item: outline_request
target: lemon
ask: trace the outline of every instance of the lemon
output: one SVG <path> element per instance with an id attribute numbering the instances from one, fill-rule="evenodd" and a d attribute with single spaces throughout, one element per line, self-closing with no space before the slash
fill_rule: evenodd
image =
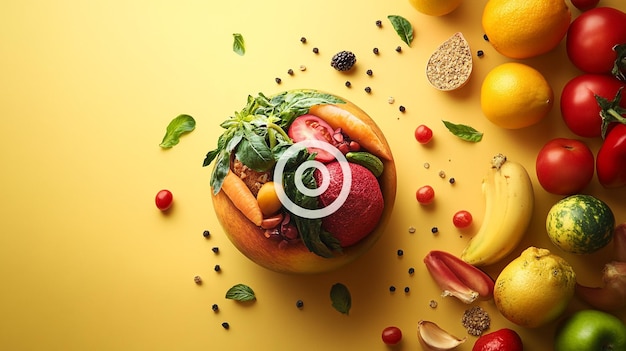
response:
<path id="1" fill-rule="evenodd" d="M 457 8 L 461 4 L 462 0 L 409 0 L 410 3 L 415 9 L 424 14 L 432 16 L 442 16 L 447 14 L 451 12 Z"/>
<path id="2" fill-rule="evenodd" d="M 494 290 L 494 300 L 497 308 L 503 316 L 517 325 L 529 328 L 538 327 L 555 320 L 563 313 L 574 295 L 576 278 L 573 268 L 567 261 L 545 249 L 531 246 L 522 252 L 520 256 L 511 261 L 501 272 L 496 280 Z"/>
<path id="3" fill-rule="evenodd" d="M 550 111 L 554 103 L 554 96 L 552 88 L 543 75 L 535 69 L 525 64 L 514 62 L 507 62 L 492 69 L 483 80 L 481 91 L 481 106 L 484 116 L 497 126 L 508 129 L 517 129 L 527 127 L 540 122 Z"/>
<path id="4" fill-rule="evenodd" d="M 564 0 L 488 0 L 484 8 L 482 18 L 482 25 L 490 43 L 499 53 L 510 58 L 523 59 L 541 55 L 555 48 L 565 36 L 571 20 L 571 13 Z"/>

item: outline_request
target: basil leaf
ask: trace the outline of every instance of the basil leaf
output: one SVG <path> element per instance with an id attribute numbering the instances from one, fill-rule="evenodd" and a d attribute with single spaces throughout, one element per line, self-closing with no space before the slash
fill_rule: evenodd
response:
<path id="1" fill-rule="evenodd" d="M 331 287 L 330 296 L 332 305 L 335 309 L 341 313 L 348 315 L 351 308 L 351 296 L 350 292 L 346 286 L 340 283 L 336 283 Z"/>
<path id="2" fill-rule="evenodd" d="M 456 136 L 466 141 L 473 142 L 478 142 L 482 140 L 483 133 L 476 130 L 473 127 L 461 124 L 456 124 L 448 121 L 442 120 L 444 124 L 449 131 Z"/>
<path id="3" fill-rule="evenodd" d="M 179 143 L 180 136 L 184 133 L 193 131 L 195 128 L 195 120 L 189 115 L 182 114 L 171 120 L 166 129 L 166 133 L 160 145 L 163 148 L 170 148 Z"/>
<path id="4" fill-rule="evenodd" d="M 221 189 L 224 179 L 228 173 L 230 169 L 230 153 L 225 149 L 220 151 L 217 157 L 216 163 L 211 177 L 210 184 L 213 189 L 214 195 L 217 195 Z"/>
<path id="5" fill-rule="evenodd" d="M 398 15 L 389 15 L 388 18 L 390 21 L 396 32 L 405 43 L 410 47 L 413 39 L 413 28 L 410 22 L 403 17 Z"/>
<path id="6" fill-rule="evenodd" d="M 236 153 L 237 158 L 246 166 L 256 171 L 261 172 L 265 171 L 274 165 L 275 161 L 271 150 L 265 141 L 264 137 L 257 134 L 252 131 L 246 130 L 237 148 Z"/>
<path id="7" fill-rule="evenodd" d="M 236 284 L 229 289 L 226 293 L 225 298 L 230 299 L 237 301 L 252 301 L 256 299 L 254 291 L 248 286 L 244 284 Z"/>
<path id="8" fill-rule="evenodd" d="M 242 34 L 238 33 L 233 33 L 234 40 L 233 43 L 233 51 L 242 57 L 245 53 L 245 43 Z"/>

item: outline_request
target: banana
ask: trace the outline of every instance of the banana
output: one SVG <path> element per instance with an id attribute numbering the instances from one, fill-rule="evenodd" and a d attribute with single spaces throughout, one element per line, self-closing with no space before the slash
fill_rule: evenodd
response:
<path id="1" fill-rule="evenodd" d="M 519 163 L 508 160 L 501 154 L 497 154 L 492 161 L 492 167 L 487 174 L 482 183 L 482 191 L 485 198 L 485 213 L 483 222 L 477 232 L 470 240 L 461 255 L 461 259 L 468 263 L 478 266 L 490 265 L 497 262 L 512 252 L 522 239 L 529 226 L 532 217 L 534 205 L 534 193 L 530 178 L 525 168 Z"/>

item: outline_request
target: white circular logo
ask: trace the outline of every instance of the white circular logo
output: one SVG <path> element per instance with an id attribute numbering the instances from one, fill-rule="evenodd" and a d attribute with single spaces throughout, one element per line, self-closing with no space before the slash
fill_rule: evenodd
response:
<path id="1" fill-rule="evenodd" d="M 337 211 L 344 203 L 347 199 L 351 188 L 352 178 L 351 170 L 347 160 L 340 150 L 327 142 L 316 140 L 306 140 L 296 143 L 289 147 L 278 160 L 275 167 L 273 180 L 276 185 L 275 190 L 281 202 L 289 212 L 302 218 L 316 219 L 325 217 Z M 302 148 L 314 147 L 328 152 L 333 155 L 340 165 L 343 173 L 343 180 L 341 190 L 337 198 L 329 205 L 323 208 L 317 209 L 306 209 L 294 203 L 286 194 L 283 187 L 283 174 L 286 163 L 291 157 L 302 149 Z M 296 188 L 303 194 L 310 197 L 316 197 L 324 193 L 328 188 L 330 184 L 330 174 L 326 165 L 321 162 L 313 160 L 307 160 L 298 166 L 294 174 L 295 178 L 294 180 Z M 316 188 L 308 188 L 302 181 L 302 176 L 307 169 L 314 168 L 318 170 L 322 173 L 322 183 Z"/>

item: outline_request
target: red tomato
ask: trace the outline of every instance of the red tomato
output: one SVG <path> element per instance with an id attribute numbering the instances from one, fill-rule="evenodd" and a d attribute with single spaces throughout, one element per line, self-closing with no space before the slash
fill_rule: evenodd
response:
<path id="1" fill-rule="evenodd" d="M 296 118 L 289 127 L 288 132 L 289 137 L 295 142 L 298 142 L 306 140 L 316 140 L 333 144 L 333 128 L 323 120 L 318 117 L 311 114 L 306 114 Z M 311 153 L 317 153 L 315 160 L 326 163 L 334 160 L 334 156 L 330 153 L 320 148 L 310 147 L 307 149 Z"/>
<path id="2" fill-rule="evenodd" d="M 622 82 L 613 77 L 607 75 L 589 74 L 584 74 L 571 79 L 564 87 L 560 99 L 560 106 L 562 117 L 570 130 L 578 136 L 593 138 L 601 136 L 601 130 L 602 120 L 599 114 L 600 108 L 595 97 L 596 94 L 610 101 L 614 99 L 620 87 L 626 86 L 626 82 Z M 626 99 L 622 99 L 620 105 L 626 108 Z"/>
<path id="3" fill-rule="evenodd" d="M 455 227 L 460 228 L 465 228 L 469 227 L 472 223 L 473 219 L 471 213 L 465 210 L 461 210 L 457 212 L 456 212 L 453 217 L 453 223 Z"/>
<path id="4" fill-rule="evenodd" d="M 398 327 L 392 326 L 388 327 L 386 327 L 382 332 L 382 339 L 385 344 L 390 345 L 394 345 L 400 342 L 402 338 L 402 333 L 401 331 Z"/>
<path id="5" fill-rule="evenodd" d="M 593 73 L 610 74 L 617 57 L 617 53 L 612 49 L 616 45 L 626 43 L 626 13 L 620 11 L 614 8 L 604 7 L 598 7 L 582 13 L 572 21 L 568 30 L 566 38 L 566 49 L 568 57 L 575 66 L 586 73 Z"/>
<path id="6" fill-rule="evenodd" d="M 416 193 L 416 198 L 417 200 L 420 204 L 425 205 L 430 204 L 434 199 L 435 194 L 434 190 L 431 186 L 427 185 L 426 185 L 419 188 Z"/>
<path id="7" fill-rule="evenodd" d="M 573 5 L 578 9 L 581 11 L 586 11 L 596 7 L 599 2 L 599 0 L 571 0 L 572 4 Z"/>
<path id="8" fill-rule="evenodd" d="M 155 198 L 155 202 L 156 206 L 159 210 L 164 211 L 168 210 L 172 205 L 173 201 L 173 196 L 171 192 L 169 190 L 163 189 L 158 192 Z"/>
<path id="9" fill-rule="evenodd" d="M 591 182 L 594 172 L 595 167 L 593 154 L 589 147 L 583 142 L 579 140 L 562 138 L 556 138 L 547 142 L 538 153 L 536 161 L 536 172 L 540 185 L 549 193 L 561 195 L 570 195 L 578 193 L 586 187 Z"/>
<path id="10" fill-rule="evenodd" d="M 416 140 L 421 144 L 427 144 L 432 138 L 433 134 L 432 130 L 428 127 L 424 125 L 419 125 L 414 132 Z"/>

